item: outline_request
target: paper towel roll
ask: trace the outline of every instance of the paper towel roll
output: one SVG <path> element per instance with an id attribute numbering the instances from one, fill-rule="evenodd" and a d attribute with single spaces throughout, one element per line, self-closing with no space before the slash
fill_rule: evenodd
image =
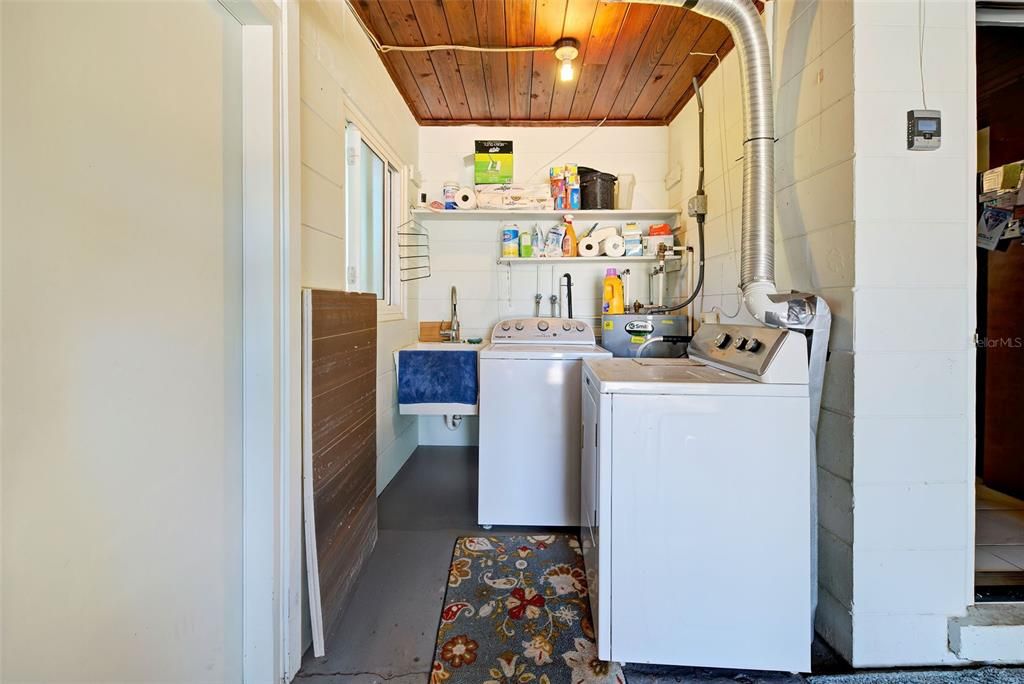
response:
<path id="1" fill-rule="evenodd" d="M 600 240 L 617 234 L 617 228 L 614 226 L 604 226 L 593 230 L 588 236 Z"/>
<path id="2" fill-rule="evenodd" d="M 456 193 L 456 197 L 455 197 L 457 208 L 464 210 L 472 210 L 477 208 L 476 192 L 471 188 L 465 187 L 460 187 Z"/>
<path id="3" fill-rule="evenodd" d="M 578 244 L 578 252 L 580 257 L 595 257 L 601 255 L 601 244 L 599 239 L 589 236 L 580 240 Z"/>
<path id="4" fill-rule="evenodd" d="M 605 255 L 611 257 L 622 257 L 625 253 L 625 241 L 621 236 L 613 235 L 602 240 L 600 246 L 600 251 Z"/>

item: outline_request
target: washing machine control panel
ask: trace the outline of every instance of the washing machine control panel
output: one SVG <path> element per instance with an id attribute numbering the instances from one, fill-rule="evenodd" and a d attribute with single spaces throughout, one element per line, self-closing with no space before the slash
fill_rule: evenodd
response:
<path id="1" fill-rule="evenodd" d="M 548 344 L 595 345 L 596 341 L 592 327 L 584 321 L 576 319 L 546 318 L 523 318 L 521 319 L 506 319 L 495 325 L 491 337 L 491 342 L 514 343 L 534 343 L 541 342 Z"/>
<path id="2" fill-rule="evenodd" d="M 789 331 L 777 328 L 754 326 L 711 324 L 704 324 L 695 333 L 689 345 L 688 354 L 695 359 L 713 362 L 717 366 L 730 368 L 753 375 L 761 376 L 766 373 L 776 353 L 783 343 Z"/>

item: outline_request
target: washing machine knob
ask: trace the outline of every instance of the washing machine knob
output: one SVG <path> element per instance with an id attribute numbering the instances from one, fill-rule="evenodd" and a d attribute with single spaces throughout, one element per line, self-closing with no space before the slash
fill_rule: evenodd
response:
<path id="1" fill-rule="evenodd" d="M 521 321 L 517 321 L 515 324 L 515 328 L 517 331 L 521 331 L 524 329 L 524 325 Z"/>
<path id="2" fill-rule="evenodd" d="M 584 332 L 586 328 L 584 324 L 582 323 L 577 323 L 576 326 L 576 330 L 579 332 Z"/>
<path id="3" fill-rule="evenodd" d="M 501 329 L 504 331 L 509 331 L 511 327 L 511 326 L 510 322 L 506 321 L 501 323 Z"/>
<path id="4" fill-rule="evenodd" d="M 563 331 L 567 332 L 571 330 L 572 326 L 570 322 L 568 321 L 563 321 L 562 326 Z"/>
<path id="5" fill-rule="evenodd" d="M 716 348 L 723 349 L 728 346 L 732 336 L 725 332 L 721 332 L 715 339 L 713 343 Z"/>
<path id="6" fill-rule="evenodd" d="M 759 351 L 763 346 L 762 342 L 755 338 L 751 338 L 747 344 L 746 349 L 748 352 L 755 353 Z"/>
<path id="7" fill-rule="evenodd" d="M 550 328 L 548 322 L 544 320 L 540 320 L 539 322 L 538 320 L 537 326 L 538 330 L 542 331 L 546 331 Z"/>

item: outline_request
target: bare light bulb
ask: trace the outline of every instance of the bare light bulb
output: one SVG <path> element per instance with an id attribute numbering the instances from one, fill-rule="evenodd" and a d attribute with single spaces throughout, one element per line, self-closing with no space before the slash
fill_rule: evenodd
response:
<path id="1" fill-rule="evenodd" d="M 560 70 L 560 75 L 561 81 L 566 82 L 573 80 L 574 76 L 574 69 L 571 59 L 563 59 Z"/>

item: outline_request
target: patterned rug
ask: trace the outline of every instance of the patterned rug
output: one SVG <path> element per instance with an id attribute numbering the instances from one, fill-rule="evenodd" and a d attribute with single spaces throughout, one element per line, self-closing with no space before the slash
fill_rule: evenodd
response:
<path id="1" fill-rule="evenodd" d="M 435 649 L 430 684 L 626 684 L 620 665 L 598 661 L 591 618 L 583 560 L 576 536 L 563 535 L 460 537 L 455 546 Z"/>

